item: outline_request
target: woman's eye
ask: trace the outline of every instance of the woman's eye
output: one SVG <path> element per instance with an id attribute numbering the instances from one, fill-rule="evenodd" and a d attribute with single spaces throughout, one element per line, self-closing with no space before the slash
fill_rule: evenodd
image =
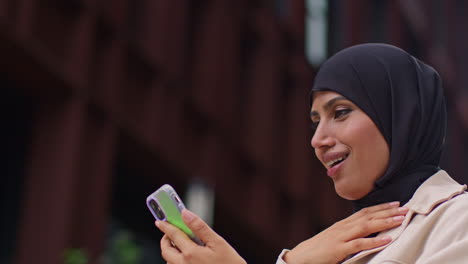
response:
<path id="1" fill-rule="evenodd" d="M 351 112 L 351 109 L 338 109 L 336 110 L 335 111 L 334 117 L 336 118 L 339 118 L 344 116 Z"/>

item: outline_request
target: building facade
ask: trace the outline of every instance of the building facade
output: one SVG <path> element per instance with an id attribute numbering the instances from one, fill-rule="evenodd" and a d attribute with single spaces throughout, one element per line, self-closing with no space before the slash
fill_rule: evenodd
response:
<path id="1" fill-rule="evenodd" d="M 65 263 L 69 250 L 78 249 L 92 263 L 108 263 L 116 251 L 137 255 L 140 264 L 159 262 L 159 240 L 161 236 L 144 204 L 145 197 L 161 184 L 170 183 L 182 194 L 194 182 L 201 182 L 214 192 L 213 226 L 251 263 L 272 263 L 282 249 L 291 247 L 353 212 L 349 204 L 336 196 L 332 184 L 315 158 L 310 143 L 308 92 L 315 72 L 305 53 L 308 28 L 307 17 L 316 15 L 307 1 L 145 0 L 76 0 L 70 1 L 0 0 L 0 81 L 6 94 L 2 97 L 5 150 L 2 193 L 2 246 L 0 250 L 0 263 Z M 466 81 L 467 53 L 463 48 L 467 40 L 461 32 L 466 19 L 461 12 L 467 8 L 462 2 L 424 4 L 420 1 L 326 0 L 322 15 L 328 25 L 325 38 L 327 56 L 349 45 L 365 42 L 387 42 L 408 50 L 436 67 L 444 77 L 450 119 L 448 145 L 443 164 L 461 182 L 468 180 L 466 162 L 466 134 L 468 129 Z M 116 237 L 124 230 L 132 235 L 125 247 L 115 246 Z"/>

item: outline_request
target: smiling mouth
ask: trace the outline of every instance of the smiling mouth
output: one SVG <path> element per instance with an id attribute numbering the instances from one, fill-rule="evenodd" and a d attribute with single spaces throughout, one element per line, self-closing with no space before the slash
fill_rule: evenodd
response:
<path id="1" fill-rule="evenodd" d="M 349 155 L 349 154 L 346 155 L 331 161 L 327 162 L 327 164 L 325 164 L 329 167 L 327 168 L 331 168 L 339 164 L 345 160 Z"/>

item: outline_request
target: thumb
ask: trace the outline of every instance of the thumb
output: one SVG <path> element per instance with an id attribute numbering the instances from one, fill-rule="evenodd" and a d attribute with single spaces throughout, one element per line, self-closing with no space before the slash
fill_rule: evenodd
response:
<path id="1" fill-rule="evenodd" d="M 186 209 L 185 208 L 182 212 L 182 218 L 186 225 L 192 230 L 195 235 L 201 239 L 204 243 L 209 244 L 213 243 L 215 241 L 219 238 L 219 235 L 210 228 L 207 223 L 190 211 Z"/>

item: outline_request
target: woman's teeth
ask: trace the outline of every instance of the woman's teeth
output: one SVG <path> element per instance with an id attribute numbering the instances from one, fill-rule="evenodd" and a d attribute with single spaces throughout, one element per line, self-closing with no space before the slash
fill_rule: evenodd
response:
<path id="1" fill-rule="evenodd" d="M 347 155 L 344 156 L 328 162 L 325 164 L 330 168 L 336 165 L 341 162 L 347 158 Z"/>

